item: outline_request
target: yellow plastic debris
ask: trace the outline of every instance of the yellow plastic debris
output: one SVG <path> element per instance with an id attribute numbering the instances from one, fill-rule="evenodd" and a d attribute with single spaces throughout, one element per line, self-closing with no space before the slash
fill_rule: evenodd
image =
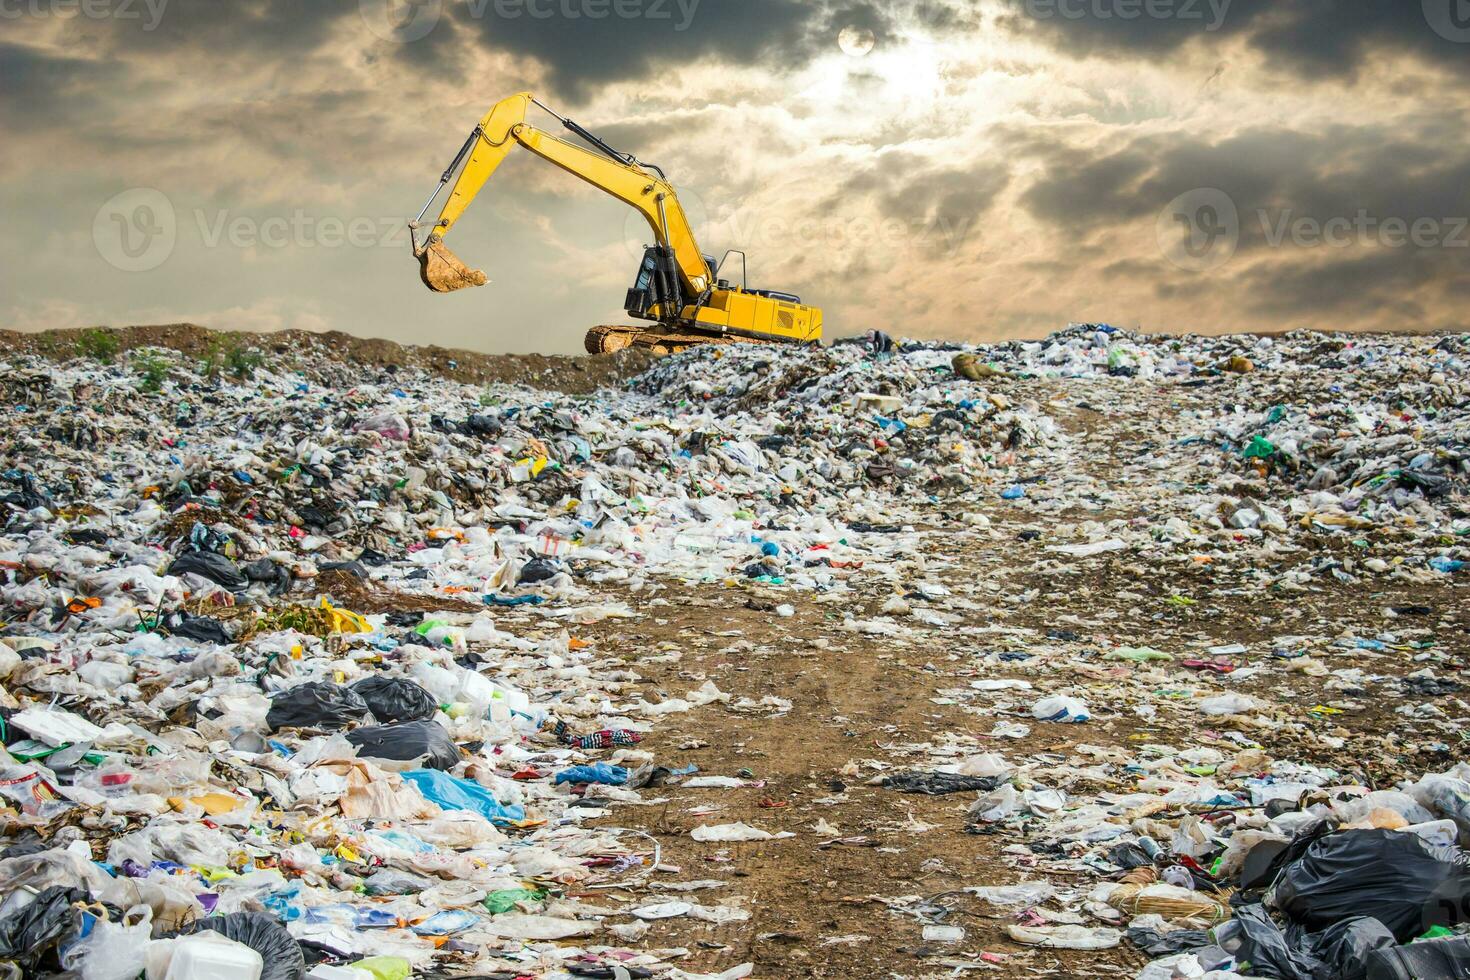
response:
<path id="1" fill-rule="evenodd" d="M 352 611 L 336 607 L 324 596 L 321 600 L 320 609 L 328 614 L 334 631 L 346 634 L 360 634 L 373 632 L 373 628 L 364 617 Z"/>

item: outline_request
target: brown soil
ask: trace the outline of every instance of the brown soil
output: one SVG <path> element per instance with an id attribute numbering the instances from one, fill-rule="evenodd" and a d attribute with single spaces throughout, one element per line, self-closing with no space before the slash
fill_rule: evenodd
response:
<path id="1" fill-rule="evenodd" d="M 647 350 L 630 350 L 599 358 L 534 355 L 493 355 L 434 347 L 416 347 L 378 339 L 356 337 L 337 331 L 320 334 L 296 330 L 267 334 L 217 331 L 191 324 L 98 328 L 117 338 L 120 359 L 136 348 L 161 348 L 202 360 L 216 351 L 238 348 L 257 351 L 270 363 L 281 363 L 295 371 L 334 361 L 386 369 L 418 368 L 444 378 L 470 384 L 524 384 L 569 394 L 589 394 L 602 387 L 616 386 L 647 369 L 657 357 Z M 0 353 L 30 353 L 63 362 L 79 355 L 78 344 L 90 330 L 73 329 L 31 333 L 0 330 Z"/>

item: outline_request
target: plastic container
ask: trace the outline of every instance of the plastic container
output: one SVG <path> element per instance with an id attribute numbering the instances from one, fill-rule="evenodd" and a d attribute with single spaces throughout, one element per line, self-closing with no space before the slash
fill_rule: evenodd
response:
<path id="1" fill-rule="evenodd" d="M 202 931 L 196 934 L 180 938 L 173 943 L 164 980 L 260 980 L 264 965 L 260 953 L 242 944 L 226 938 L 213 931 Z"/>

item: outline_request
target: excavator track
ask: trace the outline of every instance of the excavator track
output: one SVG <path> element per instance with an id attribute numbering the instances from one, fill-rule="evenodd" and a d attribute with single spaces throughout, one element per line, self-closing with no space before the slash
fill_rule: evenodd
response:
<path id="1" fill-rule="evenodd" d="M 684 332 L 666 332 L 631 326 L 600 326 L 591 329 L 585 337 L 586 352 L 593 355 L 611 354 L 632 347 L 647 349 L 659 355 L 676 353 L 697 346 L 728 346 L 736 344 L 766 344 L 770 342 L 747 338 L 690 331 Z"/>

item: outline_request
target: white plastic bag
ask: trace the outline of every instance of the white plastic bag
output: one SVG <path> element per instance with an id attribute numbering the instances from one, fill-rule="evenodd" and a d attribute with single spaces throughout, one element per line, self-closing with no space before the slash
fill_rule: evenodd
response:
<path id="1" fill-rule="evenodd" d="M 97 921 L 86 938 L 67 949 L 62 958 L 62 965 L 68 970 L 77 972 L 81 980 L 134 980 L 145 968 L 152 927 L 152 909 L 146 905 L 138 905 L 129 909 L 120 922 Z"/>
<path id="2" fill-rule="evenodd" d="M 1081 700 L 1069 697 L 1050 697 L 1040 700 L 1033 708 L 1032 714 L 1037 720 L 1064 723 L 1084 723 L 1091 719 L 1091 712 Z"/>

